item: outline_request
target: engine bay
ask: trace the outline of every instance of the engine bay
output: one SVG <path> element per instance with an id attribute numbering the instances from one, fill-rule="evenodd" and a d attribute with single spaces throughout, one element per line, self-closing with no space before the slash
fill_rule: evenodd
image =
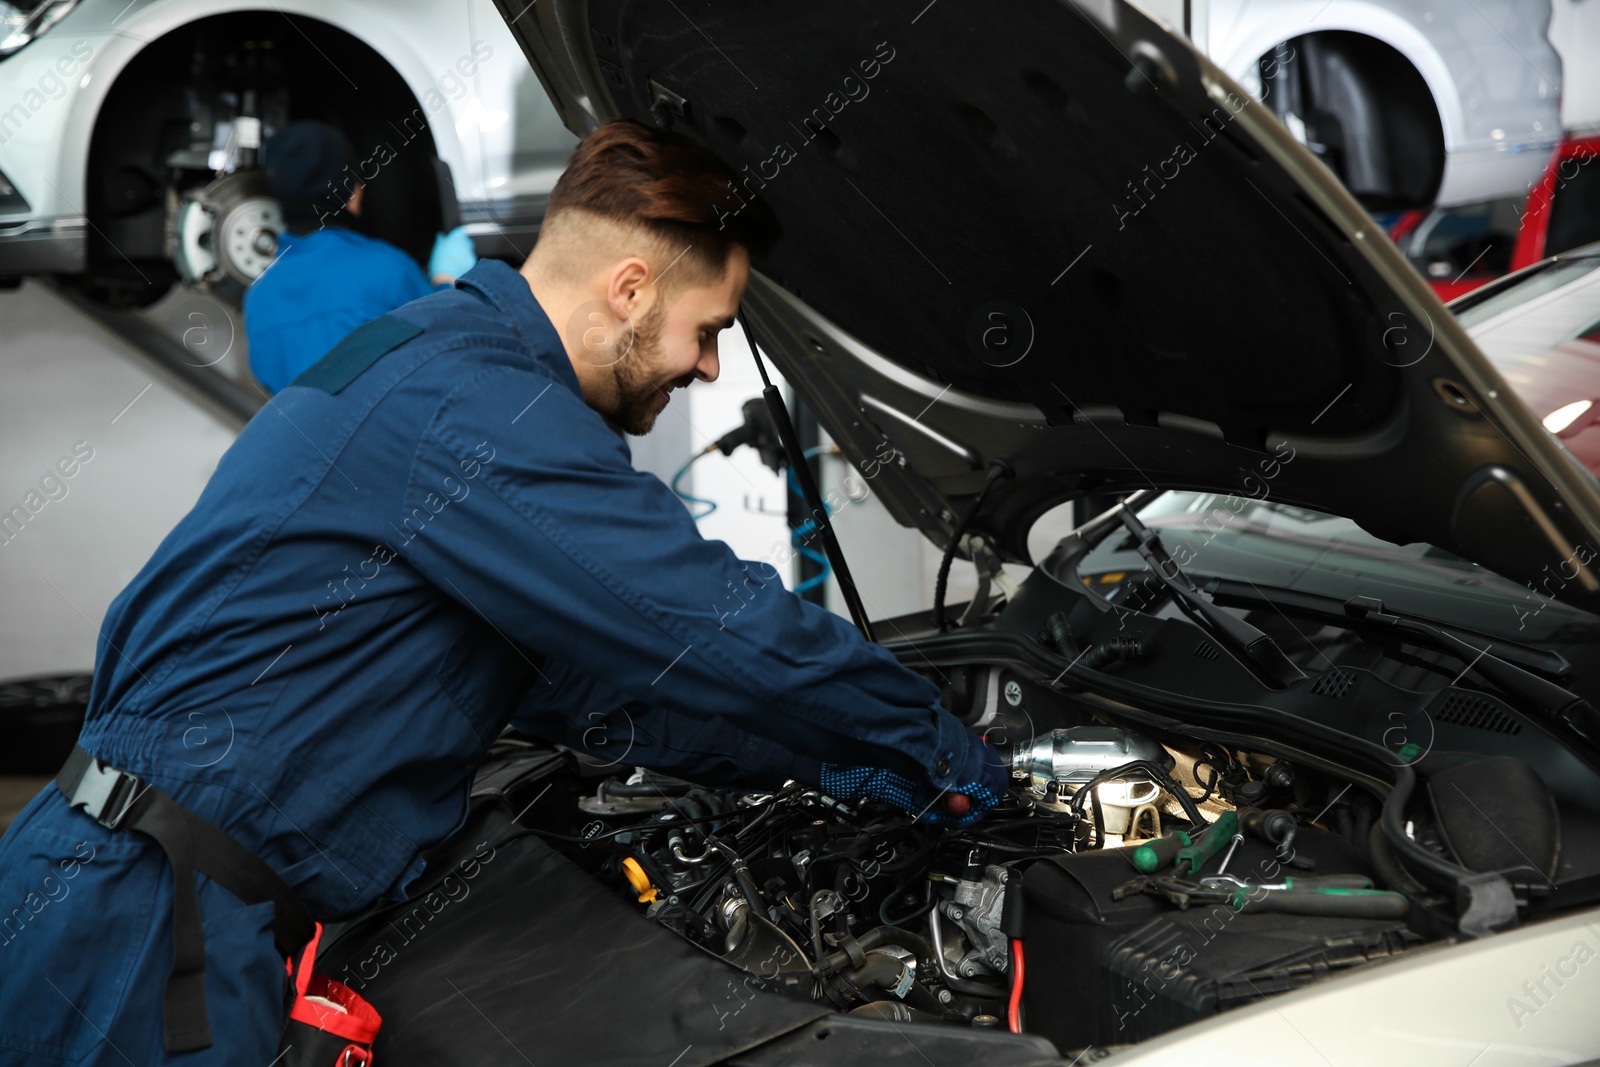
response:
<path id="1" fill-rule="evenodd" d="M 743 972 L 712 1010 L 733 1013 L 759 991 L 808 1000 L 854 1016 L 1039 1035 L 1066 1055 L 1133 1044 L 1179 1026 L 1433 943 L 1463 938 L 1462 914 L 1486 904 L 1430 885 L 1383 835 L 1385 801 L 1365 774 L 1332 774 L 1325 758 L 1291 759 L 1269 747 L 1208 738 L 1200 728 L 1138 726 L 1094 700 L 1064 693 L 1016 665 L 924 665 L 943 675 L 966 723 L 1010 753 L 1013 789 L 1001 805 L 971 827 L 939 828 L 872 801 L 848 804 L 795 783 L 768 795 L 708 789 L 643 770 L 578 760 L 563 773 L 565 793 L 542 793 L 523 822 L 555 833 L 556 847 L 656 923 Z M 1504 868 L 1523 916 L 1576 903 L 1594 893 L 1594 873 L 1574 868 L 1560 835 L 1589 825 L 1564 818 L 1541 779 L 1513 757 L 1432 751 L 1426 757 L 1429 788 L 1403 809 L 1408 841 L 1439 857 Z M 541 775 L 507 794 L 514 810 L 531 791 Z M 511 758 L 520 742 L 506 740 L 501 758 Z"/>
<path id="2" fill-rule="evenodd" d="M 720 793 L 642 772 L 604 779 L 578 801 L 592 840 L 569 853 L 654 920 L 745 972 L 744 988 L 812 998 L 843 1012 L 902 1022 L 939 1023 L 1040 1034 L 1063 1050 L 1128 1044 L 1205 1015 L 1404 949 L 1423 940 L 1403 921 L 1410 905 L 1397 894 L 1374 889 L 1373 866 L 1354 842 L 1370 832 L 1376 811 L 1356 800 L 1322 804 L 1326 783 L 1284 762 L 1211 744 L 1173 752 L 1143 734 L 1115 726 L 1052 727 L 1017 752 L 1012 796 L 978 825 L 940 830 L 871 804 L 849 805 L 801 786 L 766 795 Z M 1183 841 L 1170 866 L 1153 867 L 1144 854 Z M 1325 883 L 1344 895 L 1316 895 Z M 1337 914 L 1314 914 L 1331 901 Z"/>
<path id="3" fill-rule="evenodd" d="M 1008 761 L 1011 788 L 1000 804 L 970 826 L 941 826 L 875 801 L 844 801 L 796 781 L 766 793 L 704 787 L 603 757 L 506 734 L 480 770 L 474 794 L 493 797 L 626 907 L 740 975 L 706 994 L 719 1031 L 762 994 L 803 1002 L 857 1025 L 916 1024 L 996 1042 L 1043 1038 L 1065 1058 L 1113 1051 L 1233 1009 L 1437 945 L 1472 940 L 1600 901 L 1600 791 L 1583 698 L 1549 679 L 1583 688 L 1559 646 L 1498 645 L 1468 661 L 1452 632 L 1360 597 L 1343 605 L 1210 581 L 1207 605 L 1161 569 L 1161 552 L 1107 596 L 1105 574 L 1080 578 L 1078 565 L 1113 525 L 1066 538 L 1023 584 L 947 631 L 925 616 L 895 619 L 887 648 L 939 687 L 943 706 Z"/>

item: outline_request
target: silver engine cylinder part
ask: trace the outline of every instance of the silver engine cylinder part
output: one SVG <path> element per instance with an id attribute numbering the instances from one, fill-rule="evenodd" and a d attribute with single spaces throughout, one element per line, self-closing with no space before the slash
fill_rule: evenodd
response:
<path id="1" fill-rule="evenodd" d="M 1136 760 L 1144 760 L 1165 769 L 1172 767 L 1173 759 L 1159 743 L 1141 734 L 1117 727 L 1090 725 L 1053 730 L 1014 750 L 1012 761 L 1013 775 L 1027 779 L 1027 787 L 1044 805 L 1064 811 L 1070 801 L 1071 793 L 1102 773 Z M 1130 773 L 1126 778 L 1097 787 L 1108 833 L 1119 835 L 1127 831 L 1131 812 L 1141 805 L 1154 802 L 1163 791 L 1144 774 Z"/>

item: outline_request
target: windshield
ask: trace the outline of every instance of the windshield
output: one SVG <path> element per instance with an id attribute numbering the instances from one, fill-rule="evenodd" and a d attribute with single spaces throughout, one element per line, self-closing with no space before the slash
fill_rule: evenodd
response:
<path id="1" fill-rule="evenodd" d="M 1567 259 L 1549 260 L 1515 276 L 1505 284 L 1481 290 L 1453 303 L 1450 308 L 1460 323 L 1477 339 L 1478 335 L 1474 328 L 1492 318 L 1517 308 L 1531 311 L 1534 301 L 1581 278 L 1592 275 L 1600 265 L 1600 255 L 1587 255 Z"/>
<path id="2" fill-rule="evenodd" d="M 1600 473 L 1600 350 L 1600 260 L 1600 256 L 1591 255 L 1557 263 L 1531 274 L 1456 312 L 1477 345 L 1542 423 L 1591 472 Z"/>
<path id="3" fill-rule="evenodd" d="M 1254 583 L 1264 592 L 1274 587 L 1345 600 L 1358 596 L 1376 597 L 1392 610 L 1523 643 L 1538 644 L 1574 627 L 1593 628 L 1600 619 L 1552 600 L 1560 577 L 1553 575 L 1544 587 L 1516 583 L 1469 561 L 1426 544 L 1396 545 L 1370 535 L 1350 520 L 1297 507 L 1224 494 L 1174 491 L 1165 493 L 1139 512 L 1140 521 L 1161 532 L 1165 547 L 1197 584 L 1214 577 Z M 1128 536 L 1112 535 L 1084 559 L 1078 571 L 1092 585 L 1112 585 L 1144 567 Z"/>

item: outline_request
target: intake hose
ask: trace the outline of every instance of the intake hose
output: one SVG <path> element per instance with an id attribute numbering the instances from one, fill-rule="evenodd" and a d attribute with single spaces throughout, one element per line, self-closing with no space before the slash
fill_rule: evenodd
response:
<path id="1" fill-rule="evenodd" d="M 888 926 L 879 926 L 869 930 L 856 940 L 854 947 L 863 953 L 886 944 L 903 948 L 913 953 L 919 961 L 935 961 L 934 952 L 926 940 L 906 930 Z M 824 957 L 819 963 L 818 972 L 824 974 L 839 972 L 851 964 L 851 953 L 842 949 Z"/>
<path id="2" fill-rule="evenodd" d="M 698 857 L 689 857 L 684 853 L 689 841 L 687 833 L 692 827 L 710 843 L 712 827 L 703 824 L 711 814 L 709 808 L 702 802 L 690 796 L 684 796 L 670 800 L 657 817 L 667 829 L 667 846 L 682 862 L 697 863 L 705 860 L 705 853 Z M 681 817 L 681 821 L 661 818 L 674 813 Z"/>
<path id="3" fill-rule="evenodd" d="M 940 980 L 953 992 L 977 998 L 1004 1000 L 1008 995 L 1008 991 L 989 984 L 942 973 Z"/>
<path id="4" fill-rule="evenodd" d="M 1138 660 L 1142 653 L 1142 648 L 1138 635 L 1124 634 L 1092 646 L 1080 656 L 1079 661 L 1082 666 L 1096 670 L 1117 662 Z"/>
<path id="5" fill-rule="evenodd" d="M 904 979 L 906 964 L 898 958 L 882 953 L 872 953 L 867 956 L 866 963 L 845 973 L 843 977 L 858 989 L 874 986 L 887 992 L 894 991 Z M 932 994 L 913 980 L 901 997 L 908 1005 L 921 1010 L 936 1013 L 941 1012 L 941 1006 Z"/>
<path id="6" fill-rule="evenodd" d="M 919 1011 L 893 1000 L 873 1001 L 851 1010 L 847 1014 L 858 1017 L 870 1018 L 892 1022 L 912 1022 L 939 1023 L 943 1021 L 942 1015 Z"/>

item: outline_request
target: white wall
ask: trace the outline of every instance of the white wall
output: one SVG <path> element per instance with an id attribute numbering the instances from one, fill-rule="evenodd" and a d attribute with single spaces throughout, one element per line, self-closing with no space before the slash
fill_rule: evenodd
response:
<path id="1" fill-rule="evenodd" d="M 29 281 L 18 290 L 0 292 L 0 509 L 26 505 L 31 490 L 38 510 L 17 533 L 5 529 L 0 549 L 0 600 L 6 607 L 0 627 L 0 679 L 42 674 L 87 672 L 93 665 L 98 628 L 110 602 L 194 502 L 234 433 L 134 360 L 126 343 L 87 319 L 43 285 Z M 93 455 L 71 478 L 45 486 L 61 498 L 49 501 L 40 482 L 78 441 Z"/>
<path id="2" fill-rule="evenodd" d="M 775 561 L 774 547 L 787 543 L 784 480 L 763 466 L 753 448 L 743 446 L 727 458 L 716 452 L 698 460 L 679 486 L 693 494 L 716 502 L 717 510 L 698 522 L 704 537 L 725 541 L 744 560 Z M 719 349 L 721 371 L 715 384 L 698 383 L 676 396 L 658 421 L 657 433 L 678 421 L 686 431 L 685 443 L 662 476 L 666 480 L 689 455 L 742 424 L 742 403 L 760 397 L 763 386 L 741 329 L 737 326 L 720 334 Z M 792 568 L 778 567 L 786 583 L 793 586 Z M 768 370 L 776 383 L 783 380 L 768 361 Z"/>

